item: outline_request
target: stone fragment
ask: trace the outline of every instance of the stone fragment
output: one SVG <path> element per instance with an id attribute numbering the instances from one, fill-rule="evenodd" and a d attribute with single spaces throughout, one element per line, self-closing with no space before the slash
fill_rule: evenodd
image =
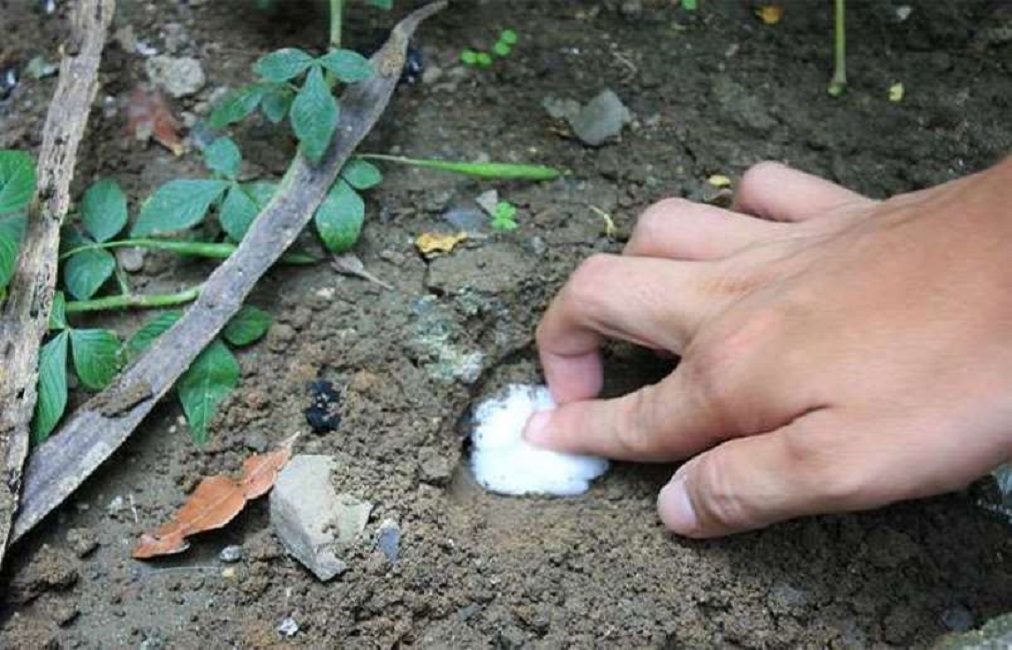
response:
<path id="1" fill-rule="evenodd" d="M 228 545 L 221 550 L 219 554 L 219 558 L 222 562 L 229 563 L 238 562 L 242 557 L 242 547 L 238 545 Z"/>
<path id="2" fill-rule="evenodd" d="M 599 146 L 616 137 L 620 134 L 624 126 L 632 121 L 632 114 L 613 91 L 606 89 L 581 108 L 579 112 L 568 120 L 574 134 L 582 142 L 590 146 Z"/>
<path id="3" fill-rule="evenodd" d="M 166 55 L 156 55 L 146 60 L 145 65 L 146 73 L 153 84 L 163 87 L 173 98 L 181 98 L 196 94 L 205 85 L 206 77 L 200 61 L 191 57 L 174 57 Z"/>
<path id="4" fill-rule="evenodd" d="M 379 527 L 377 533 L 377 547 L 381 552 L 390 564 L 394 564 L 399 558 L 399 548 L 401 536 L 401 530 L 399 525 L 395 520 L 387 518 L 383 521 Z"/>

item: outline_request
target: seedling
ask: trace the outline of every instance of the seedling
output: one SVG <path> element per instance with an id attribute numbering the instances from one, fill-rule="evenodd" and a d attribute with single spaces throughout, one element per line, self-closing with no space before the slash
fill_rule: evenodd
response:
<path id="1" fill-rule="evenodd" d="M 497 41 L 492 46 L 490 52 L 471 49 L 466 49 L 461 52 L 460 57 L 462 63 L 469 66 L 485 68 L 490 67 L 493 63 L 495 58 L 503 58 L 509 56 L 518 41 L 518 36 L 516 31 L 512 29 L 505 29 L 500 34 Z"/>
<path id="2" fill-rule="evenodd" d="M 516 220 L 517 209 L 514 205 L 507 201 L 499 201 L 496 205 L 491 221 L 491 226 L 494 230 L 503 231 L 511 231 L 519 227 Z"/>

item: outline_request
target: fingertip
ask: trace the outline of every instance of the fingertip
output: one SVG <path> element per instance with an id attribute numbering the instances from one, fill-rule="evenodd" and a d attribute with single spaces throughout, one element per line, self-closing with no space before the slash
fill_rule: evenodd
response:
<path id="1" fill-rule="evenodd" d="M 702 537 L 698 516 L 689 494 L 685 475 L 676 474 L 674 478 L 659 492 L 657 503 L 658 513 L 662 522 L 668 529 L 677 534 L 690 537 Z"/>
<path id="2" fill-rule="evenodd" d="M 551 436 L 550 423 L 552 418 L 550 411 L 539 411 L 531 415 L 526 424 L 523 432 L 523 436 L 526 441 L 537 446 L 548 447 L 551 441 Z"/>
<path id="3" fill-rule="evenodd" d="M 584 354 L 569 356 L 560 355 L 542 351 L 541 359 L 546 381 L 553 399 L 560 405 L 576 401 L 594 398 L 598 396 L 603 386 L 603 365 L 600 352 L 595 351 Z"/>

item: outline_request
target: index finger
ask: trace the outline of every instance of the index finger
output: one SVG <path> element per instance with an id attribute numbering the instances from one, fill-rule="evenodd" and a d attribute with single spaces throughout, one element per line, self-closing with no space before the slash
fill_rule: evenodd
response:
<path id="1" fill-rule="evenodd" d="M 724 301 L 715 295 L 707 296 L 704 288 L 706 263 L 611 255 L 596 255 L 587 259 L 572 276 L 550 305 L 537 329 L 537 345 L 547 382 L 557 402 L 562 403 L 594 397 L 599 393 L 603 382 L 600 348 L 605 338 L 623 339 L 643 346 L 679 353 L 683 350 L 704 317 Z"/>

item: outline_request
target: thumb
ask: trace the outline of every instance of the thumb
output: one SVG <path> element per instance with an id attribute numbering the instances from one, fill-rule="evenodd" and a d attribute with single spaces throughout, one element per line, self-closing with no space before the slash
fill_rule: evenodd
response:
<path id="1" fill-rule="evenodd" d="M 685 463 L 658 496 L 658 512 L 663 523 L 675 533 L 694 538 L 714 537 L 757 528 L 801 515 L 857 509 L 870 506 L 868 483 L 862 480 L 869 475 L 868 463 L 861 459 L 863 449 L 826 421 L 832 419 L 815 411 L 774 432 L 729 440 Z"/>

